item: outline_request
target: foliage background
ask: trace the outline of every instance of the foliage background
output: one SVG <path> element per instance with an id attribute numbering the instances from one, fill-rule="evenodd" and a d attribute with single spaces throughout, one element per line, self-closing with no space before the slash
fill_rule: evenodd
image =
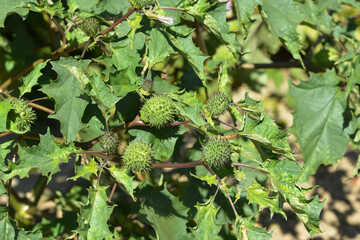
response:
<path id="1" fill-rule="evenodd" d="M 359 128 L 358 27 L 359 5 L 357 1 L 240 1 L 234 1 L 233 13 L 228 16 L 225 4 L 217 3 L 216 8 L 208 7 L 216 1 L 194 1 L 183 5 L 178 1 L 160 1 L 160 6 L 179 7 L 194 15 L 196 20 L 176 12 L 166 12 L 175 19 L 175 27 L 162 35 L 157 31 L 153 22 L 139 14 L 122 23 L 116 31 L 117 40 L 110 39 L 105 52 L 97 46 L 90 46 L 79 66 L 73 55 L 78 59 L 88 38 L 80 28 L 74 27 L 66 35 L 60 32 L 70 26 L 72 14 L 82 18 L 100 16 L 104 19 L 102 30 L 114 20 L 119 12 L 124 15 L 131 5 L 126 1 L 70 1 L 66 3 L 1 1 L 0 37 L 0 64 L 1 91 L 15 89 L 11 95 L 28 99 L 49 98 L 38 103 L 46 109 L 36 108 L 37 120 L 27 135 L 3 124 L 1 131 L 9 130 L 26 137 L 19 149 L 20 165 L 2 164 L 1 176 L 4 186 L 15 176 L 27 177 L 34 167 L 47 177 L 39 177 L 36 186 L 28 196 L 32 205 L 22 199 L 13 198 L 15 210 L 10 217 L 17 220 L 19 226 L 34 232 L 29 234 L 20 229 L 19 234 L 38 237 L 41 231 L 49 236 L 69 236 L 72 229 L 80 234 L 111 236 L 106 220 L 114 212 L 108 223 L 115 235 L 120 233 L 135 238 L 154 235 L 152 224 L 159 235 L 164 234 L 162 226 L 166 223 L 169 229 L 176 228 L 179 222 L 166 220 L 158 213 L 158 219 L 149 219 L 153 210 L 160 211 L 164 206 L 175 207 L 182 217 L 194 214 L 193 222 L 187 223 L 189 228 L 201 223 L 194 208 L 196 204 L 199 213 L 203 211 L 196 202 L 206 203 L 208 187 L 203 187 L 201 195 L 186 202 L 185 182 L 182 177 L 191 177 L 183 170 L 164 172 L 164 179 L 169 183 L 168 190 L 162 186 L 161 170 L 156 169 L 149 175 L 137 176 L 141 183 L 146 179 L 153 184 L 160 184 L 156 197 L 160 199 L 162 205 L 152 202 L 150 208 L 130 203 L 131 208 L 121 208 L 122 204 L 129 204 L 134 197 L 125 182 L 121 182 L 129 192 L 117 191 L 115 197 L 117 206 L 105 204 L 109 195 L 112 176 L 124 173 L 109 165 L 111 174 L 102 176 L 102 186 L 95 191 L 93 187 L 99 170 L 94 159 L 77 158 L 75 181 L 83 177 L 88 180 L 84 184 L 90 188 L 88 193 L 75 185 L 72 190 L 41 195 L 44 199 L 37 199 L 35 191 L 42 192 L 46 184 L 60 168 L 59 164 L 68 162 L 68 155 L 81 150 L 71 142 L 78 139 L 77 132 L 85 143 L 104 133 L 104 121 L 97 105 L 110 109 L 116 103 L 116 111 L 110 112 L 109 128 L 121 127 L 123 123 L 131 121 L 136 113 L 138 97 L 133 91 L 138 90 L 145 77 L 133 81 L 146 62 L 153 71 L 148 71 L 156 93 L 167 93 L 179 90 L 173 86 L 189 91 L 196 90 L 199 104 L 221 88 L 232 96 L 233 102 L 240 103 L 247 91 L 250 97 L 261 101 L 265 111 L 257 103 L 245 98 L 243 108 L 247 114 L 268 114 L 283 130 L 287 129 L 298 138 L 289 142 L 298 155 L 297 159 L 304 162 L 304 169 L 296 173 L 299 182 L 306 182 L 321 164 L 336 165 L 351 141 L 353 148 L 358 148 Z M 129 138 L 137 136 L 154 142 L 160 151 L 156 153 L 159 158 L 193 161 L 199 159 L 199 151 L 185 151 L 178 142 L 173 153 L 168 149 L 187 129 L 174 130 L 172 139 L 163 144 L 160 140 L 163 130 L 152 131 L 139 126 L 120 134 L 121 142 L 118 152 L 122 152 Z M 335 221 L 333 225 L 353 221 L 346 216 L 356 216 L 353 188 L 343 192 L 349 199 L 334 193 L 325 206 L 336 211 L 345 211 L 339 222 Z M 225 222 L 230 219 L 231 208 L 224 197 L 217 196 L 221 208 L 216 221 L 204 223 L 205 229 L 212 227 L 218 232 L 219 218 Z M 288 157 L 292 156 L 286 147 L 286 135 L 279 134 L 267 147 Z M 247 204 L 248 197 L 238 201 L 243 216 L 256 215 L 257 206 Z M 89 217 L 88 207 L 96 205 L 97 200 L 103 210 L 95 216 L 103 215 L 107 218 L 93 223 Z M 260 209 L 270 207 L 272 211 L 281 213 L 260 189 Z M 139 184 L 135 194 L 152 199 L 153 187 Z M 203 121 L 195 116 L 199 108 L 188 108 L 182 112 L 199 127 Z M 340 231 L 336 234 L 355 239 L 359 232 L 354 223 L 347 225 L 352 231 Z M 92 81 L 84 98 L 76 97 L 83 92 L 76 92 L 84 83 L 83 72 Z M 44 61 L 25 77 L 26 67 L 52 53 L 51 62 Z M 318 175 L 329 169 L 322 167 L 310 184 L 319 184 L 332 194 L 334 185 L 320 184 Z M 21 159 L 30 158 L 40 150 L 43 164 L 23 163 Z M 4 137 L 1 155 L 4 159 L 12 147 L 11 141 Z M 8 228 L 13 226 L 2 207 L 2 225 Z M 102 79 L 96 76 L 100 72 L 105 75 L 113 90 L 107 91 Z M 312 235 L 318 231 L 316 217 L 307 226 Z M 65 38 L 69 46 L 76 47 L 68 55 L 61 46 Z M 355 171 L 341 175 L 341 182 L 352 175 L 357 175 L 359 166 L 354 165 Z M 335 207 L 336 200 L 345 202 L 350 209 L 340 210 Z M 222 227 L 221 237 L 232 236 L 231 228 Z M 264 129 L 257 133 L 247 128 L 245 134 L 267 136 Z M 176 55 L 172 45 L 164 44 L 166 36 L 183 56 Z M 7 118 L 8 105 L 1 103 L 2 117 Z M 58 145 L 52 137 L 65 137 L 65 145 Z M 190 213 L 175 196 L 183 196 L 185 206 L 192 206 Z M 40 146 L 37 138 L 31 141 L 31 133 L 40 134 Z M 186 147 L 191 138 L 185 135 L 181 141 Z M 250 229 L 255 225 L 244 218 L 243 223 Z M 217 24 L 207 18 L 206 12 L 211 12 Z M 175 95 L 184 102 L 191 95 Z M 45 209 L 38 208 L 46 203 L 57 204 Z M 217 131 L 223 133 L 234 133 L 225 128 Z M 91 232 L 96 224 L 102 232 Z M 229 113 L 221 120 L 232 121 Z M 5 187 L 1 185 L 1 193 L 6 197 Z M 195 174 L 200 176 L 204 173 L 197 168 Z M 166 73 L 166 85 L 160 72 Z M 346 184 L 357 184 L 357 180 L 350 180 Z M 178 231 L 177 237 L 181 238 L 184 232 Z M 153 41 L 147 41 L 142 31 Z M 83 123 L 88 123 L 89 129 L 84 128 Z M 211 56 L 202 67 L 207 55 Z M 93 64 L 89 59 L 95 60 L 99 65 Z M 313 191 L 321 194 L 322 188 Z M 50 150 L 45 143 L 52 143 Z M 149 52 L 144 54 L 145 44 Z M 294 120 L 288 112 L 294 112 Z M 195 148 L 200 149 L 200 140 Z M 66 56 L 58 61 L 59 55 Z M 3 100 L 10 96 L 5 93 Z M 108 57 L 106 51 L 113 53 Z M 269 222 L 262 221 L 266 227 Z M 90 96 L 93 102 L 88 104 Z M 255 229 L 260 234 L 267 234 Z M 315 197 L 316 204 L 321 205 Z"/>

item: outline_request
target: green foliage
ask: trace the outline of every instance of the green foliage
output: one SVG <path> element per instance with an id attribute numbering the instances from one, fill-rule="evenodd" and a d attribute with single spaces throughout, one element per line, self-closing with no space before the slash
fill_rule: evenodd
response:
<path id="1" fill-rule="evenodd" d="M 302 148 L 306 163 L 300 177 L 301 180 L 306 180 L 310 175 L 315 173 L 317 168 L 322 164 L 332 164 L 336 165 L 337 161 L 341 158 L 349 141 L 349 133 L 347 129 L 352 133 L 352 123 L 345 129 L 347 119 L 343 118 L 347 111 L 347 101 L 346 94 L 338 86 L 340 80 L 336 75 L 334 71 L 328 71 L 323 74 L 312 74 L 310 78 L 307 82 L 303 82 L 297 86 L 290 84 L 290 93 L 296 102 L 296 106 L 294 116 L 294 125 L 292 130 L 299 139 L 299 143 Z M 316 114 L 316 118 L 310 117 Z M 327 145 L 332 142 L 331 147 Z M 337 139 L 333 143 L 332 139 Z M 314 94 L 317 98 L 313 98 Z"/>
<path id="2" fill-rule="evenodd" d="M 139 9 L 147 7 L 150 7 L 155 5 L 157 1 L 155 0 L 129 0 L 129 1 L 132 5 L 134 8 Z"/>
<path id="3" fill-rule="evenodd" d="M 359 22 L 355 14 L 360 5 L 354 0 L 338 1 L 258 0 L 250 1 L 234 0 L 232 9 L 223 1 L 138 0 L 78 1 L 20 1 L 0 0 L 0 194 L 10 201 L 8 207 L 0 207 L 0 239 L 7 239 L 197 239 L 271 239 L 271 229 L 259 228 L 255 220 L 261 211 L 269 209 L 271 219 L 276 212 L 285 218 L 284 203 L 289 205 L 311 236 L 320 233 L 320 215 L 324 202 L 309 192 L 313 188 L 300 186 L 322 165 L 336 165 L 350 142 L 359 151 L 360 139 Z M 31 191 L 21 198 L 12 186 L 12 178 L 27 178 L 31 174 L 40 178 Z M 76 185 L 69 191 L 56 191 L 56 196 L 47 196 L 44 190 L 54 178 L 54 173 Z M 75 175 L 63 177 L 63 164 L 75 165 Z M 290 146 L 299 146 L 305 163 L 300 165 Z M 58 205 L 46 212 L 38 206 L 47 205 L 44 201 L 53 201 Z M 293 121 L 282 117 L 285 109 L 293 110 Z M 63 218 L 51 217 L 48 212 L 55 212 Z M 359 175 L 359 161 L 352 176 Z M 297 140 L 288 140 L 291 133 Z M 290 68 L 284 75 L 283 67 Z"/>

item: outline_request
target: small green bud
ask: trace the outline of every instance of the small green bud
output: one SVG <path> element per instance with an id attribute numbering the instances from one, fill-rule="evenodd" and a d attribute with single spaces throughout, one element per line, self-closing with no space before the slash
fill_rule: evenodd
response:
<path id="1" fill-rule="evenodd" d="M 209 140 L 205 145 L 202 152 L 202 161 L 207 165 L 210 167 L 215 167 L 215 168 L 224 166 L 225 164 L 226 163 L 230 161 L 232 151 L 231 150 L 231 145 L 229 141 L 225 139 L 212 139 L 214 140 Z"/>
<path id="2" fill-rule="evenodd" d="M 86 18 L 81 22 L 80 26 L 87 36 L 94 37 L 99 33 L 101 29 L 100 28 L 100 24 L 98 20 L 94 18 Z"/>
<path id="3" fill-rule="evenodd" d="M 221 92 L 209 98 L 206 104 L 206 109 L 211 115 L 212 116 L 218 116 L 223 115 L 229 108 L 230 102 L 229 98 L 223 93 Z"/>
<path id="4" fill-rule="evenodd" d="M 146 143 L 137 141 L 132 141 L 126 148 L 124 153 L 123 156 L 123 162 L 126 168 L 134 172 L 143 172 L 148 171 L 152 162 L 153 155 L 153 151 L 150 145 Z"/>
<path id="5" fill-rule="evenodd" d="M 115 152 L 118 145 L 118 140 L 116 136 L 115 136 L 110 132 L 106 132 L 106 133 L 102 135 L 99 139 L 100 145 L 102 147 L 103 151 L 109 154 L 113 153 Z"/>
<path id="6" fill-rule="evenodd" d="M 230 175 L 225 177 L 225 181 L 224 182 L 227 188 L 230 188 L 237 185 L 239 181 L 236 179 L 234 175 Z"/>
<path id="7" fill-rule="evenodd" d="M 149 96 L 152 92 L 153 85 L 153 81 L 149 79 L 145 79 L 140 90 L 142 94 L 146 95 L 144 96 Z"/>
<path id="8" fill-rule="evenodd" d="M 177 111 L 172 99 L 164 95 L 155 95 L 146 101 L 140 112 L 141 118 L 144 122 L 149 122 L 151 126 L 153 126 L 157 128 L 159 128 L 172 121 Z"/>

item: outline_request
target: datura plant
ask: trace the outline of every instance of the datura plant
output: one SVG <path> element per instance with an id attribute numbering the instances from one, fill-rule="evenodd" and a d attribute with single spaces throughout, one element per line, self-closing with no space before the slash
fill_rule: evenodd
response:
<path id="1" fill-rule="evenodd" d="M 0 5 L 0 150 L 0 239 L 233 239 L 255 240 L 271 238 L 273 229 L 265 223 L 276 214 L 288 219 L 283 206 L 290 207 L 311 236 L 321 233 L 319 216 L 325 202 L 303 185 L 320 165 L 337 164 L 349 143 L 359 150 L 360 103 L 358 34 L 359 24 L 357 12 L 360 6 L 356 0 L 338 1 L 260 0 L 256 1 L 224 0 L 165 0 L 19 1 L 1 0 Z M 299 163 L 290 146 L 301 147 L 303 163 Z M 279 113 L 285 109 L 293 110 L 293 120 L 284 119 Z M 15 182 L 20 185 L 33 186 L 26 195 L 14 186 Z M 288 138 L 291 133 L 297 138 L 289 145 Z M 359 163 L 352 176 L 359 175 Z M 37 182 L 27 183 L 29 176 Z"/>

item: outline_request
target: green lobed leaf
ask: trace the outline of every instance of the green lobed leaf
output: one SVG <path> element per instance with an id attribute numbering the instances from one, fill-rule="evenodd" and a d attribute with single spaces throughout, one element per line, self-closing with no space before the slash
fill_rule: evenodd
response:
<path id="1" fill-rule="evenodd" d="M 109 199 L 108 198 L 106 192 L 107 187 L 99 186 L 97 190 L 93 189 L 94 188 L 89 189 L 88 203 L 80 209 L 80 216 L 78 217 L 79 227 L 76 231 L 80 234 L 81 238 L 79 239 L 96 240 L 101 239 L 113 236 L 109 229 L 108 221 L 113 210 L 114 206 L 109 207 L 107 203 Z"/>
<path id="2" fill-rule="evenodd" d="M 238 239 L 259 240 L 259 239 L 264 240 L 270 240 L 272 237 L 272 233 L 273 232 L 269 233 L 264 229 L 257 227 L 257 223 L 252 220 L 249 218 L 237 217 L 237 221 L 238 223 L 236 227 L 238 238 Z"/>
<path id="3" fill-rule="evenodd" d="M 8 131 L 10 126 L 7 126 L 8 120 L 8 114 L 9 112 L 12 108 L 12 106 L 10 102 L 10 99 L 6 99 L 8 100 L 1 100 L 0 103 L 0 120 L 1 118 L 0 125 L 0 132 Z"/>
<path id="4" fill-rule="evenodd" d="M 206 124 L 201 114 L 202 110 L 202 106 L 205 104 L 197 98 L 196 93 L 192 93 L 186 92 L 185 91 L 179 94 L 172 94 L 171 97 L 176 100 L 178 100 L 174 102 L 181 116 L 191 121 L 196 126 L 200 128 Z"/>
<path id="5" fill-rule="evenodd" d="M 245 117 L 244 125 L 244 129 L 240 132 L 241 136 L 248 138 L 265 147 L 271 150 L 283 154 L 287 158 L 291 160 L 295 160 L 295 159 L 291 152 L 291 149 L 287 141 L 288 135 L 286 131 L 282 131 L 266 113 L 263 108 L 260 102 L 253 100 L 246 94 L 245 99 L 241 102 L 246 105 L 248 109 L 252 109 L 252 111 L 248 111 Z M 254 115 L 256 117 L 254 120 Z"/>
<path id="6" fill-rule="evenodd" d="M 41 75 L 42 76 L 41 70 L 46 66 L 47 62 L 46 60 L 45 62 L 41 63 L 34 68 L 30 73 L 23 78 L 23 86 L 22 86 L 19 88 L 20 92 L 20 96 L 21 96 L 28 92 L 31 92 L 32 87 L 37 84 L 38 79 Z"/>
<path id="7" fill-rule="evenodd" d="M 18 14 L 24 19 L 27 15 L 29 11 L 30 10 L 26 7 L 23 7 L 23 4 L 26 3 L 36 2 L 37 1 L 29 0 L 28 1 L 22 0 L 12 0 L 14 1 L 6 0 L 0 0 L 0 28 L 3 28 L 4 26 L 4 22 L 7 16 L 11 14 L 12 13 L 16 13 Z"/>
<path id="8" fill-rule="evenodd" d="M 64 66 L 70 66 L 84 68 L 88 65 L 89 61 L 83 61 L 82 63 L 78 64 L 75 59 L 61 59 L 60 61 L 52 62 L 53 68 L 57 73 L 58 77 L 57 81 L 53 82 L 42 87 L 40 90 L 55 100 L 55 113 L 49 117 L 59 120 L 61 125 L 60 130 L 68 142 L 75 140 L 78 132 L 83 126 L 81 119 L 89 101 L 83 89 L 85 82 L 80 82 L 79 79 L 83 79 L 85 81 L 81 75 L 77 77 Z"/>
<path id="9" fill-rule="evenodd" d="M 49 238 L 44 238 L 40 231 L 38 231 L 34 233 L 25 231 L 24 229 L 18 229 L 15 222 L 10 219 L 8 215 L 8 208 L 6 207 L 0 207 L 0 238 L 3 240 L 15 240 L 13 239 L 20 240 L 34 240 L 43 239 L 45 240 Z"/>
<path id="10" fill-rule="evenodd" d="M 174 53 L 175 53 L 173 49 L 169 43 L 164 32 L 161 31 L 157 28 L 153 28 L 150 33 L 150 39 L 148 43 L 149 51 L 148 58 L 149 64 L 149 68 L 150 68 L 157 63 L 162 61 L 169 56 Z"/>
<path id="11" fill-rule="evenodd" d="M 115 48 L 112 49 L 113 52 L 111 61 L 118 70 L 120 70 L 125 69 L 129 67 L 134 71 L 135 67 L 139 64 L 138 63 L 141 59 L 135 48 L 131 48 L 128 46 L 125 47 Z"/>
<path id="12" fill-rule="evenodd" d="M 131 28 L 130 32 L 128 34 L 128 38 L 130 42 L 130 49 L 133 49 L 134 44 L 135 40 L 135 37 L 137 29 L 141 28 L 143 26 L 140 24 L 143 18 L 143 15 L 139 13 L 134 13 L 132 17 L 127 19 L 127 21 Z"/>
<path id="13" fill-rule="evenodd" d="M 7 207 L 0 207 L 0 235 L 1 239 L 8 240 L 16 239 L 15 238 L 16 231 L 15 224 L 15 223 L 9 219 L 8 215 L 8 211 Z"/>
<path id="14" fill-rule="evenodd" d="M 227 67 L 227 62 L 225 61 L 220 65 L 220 69 L 218 77 L 218 88 L 219 92 L 224 92 L 226 87 L 226 85 L 231 84 L 231 80 L 228 74 Z"/>
<path id="15" fill-rule="evenodd" d="M 0 165 L 0 171 L 7 171 L 8 169 L 8 168 L 5 164 L 5 162 L 7 154 L 11 152 L 11 146 L 13 142 L 12 141 L 8 141 L 0 144 L 0 160 L 1 158 Z"/>
<path id="16" fill-rule="evenodd" d="M 294 98 L 296 105 L 294 114 L 294 124 L 291 130 L 297 138 L 304 157 L 304 169 L 299 176 L 299 181 L 308 181 L 308 177 L 316 172 L 317 168 L 322 164 L 326 165 L 331 164 L 336 165 L 338 159 L 341 159 L 346 147 L 349 142 L 349 138 L 345 131 L 346 119 L 344 119 L 347 102 L 346 94 L 337 86 L 340 80 L 336 75 L 335 71 L 328 71 L 323 74 L 310 74 L 310 80 L 303 82 L 296 86 L 290 82 L 290 95 Z"/>
<path id="17" fill-rule="evenodd" d="M 267 24 L 272 32 L 276 34 L 279 38 L 283 40 L 286 47 L 291 53 L 295 59 L 301 60 L 300 52 L 301 46 L 299 36 L 296 30 L 297 25 L 303 21 L 303 14 L 301 5 L 295 4 L 293 0 L 279 0 L 275 1 L 269 0 L 262 0 L 262 8 L 266 15 L 264 18 L 264 20 Z"/>
<path id="18" fill-rule="evenodd" d="M 180 88 L 174 85 L 169 83 L 164 79 L 158 76 L 155 76 L 153 79 L 153 89 L 152 89 L 154 93 L 166 93 L 166 94 L 170 93 L 179 92 Z"/>
<path id="19" fill-rule="evenodd" d="M 130 176 L 126 173 L 126 169 L 120 169 L 114 166 L 113 165 L 110 169 L 109 167 L 110 174 L 115 178 L 117 182 L 121 183 L 126 189 L 130 195 L 133 199 L 135 202 L 135 198 L 133 193 L 134 191 L 134 190 L 132 182 L 135 176 Z"/>
<path id="20" fill-rule="evenodd" d="M 82 120 L 86 125 L 86 127 L 82 128 L 78 133 L 80 137 L 81 141 L 85 142 L 90 141 L 103 134 L 106 127 L 104 121 L 105 121 L 100 109 L 96 103 L 90 103 L 85 110 Z"/>
<path id="21" fill-rule="evenodd" d="M 76 172 L 75 176 L 69 178 L 66 180 L 74 180 L 74 181 L 81 177 L 88 179 L 90 175 L 94 174 L 97 175 L 97 172 L 99 168 L 97 163 L 95 161 L 93 157 L 89 163 L 89 164 L 77 166 L 76 168 Z"/>
<path id="22" fill-rule="evenodd" d="M 201 177 L 194 174 L 190 173 L 190 175 L 200 180 L 207 182 L 207 184 L 211 186 L 212 185 L 218 186 L 219 182 L 216 177 L 216 175 L 207 174 L 203 176 L 201 176 Z"/>
<path id="23" fill-rule="evenodd" d="M 319 4 L 319 2 L 315 3 L 311 1 L 307 1 L 303 4 L 302 8 L 303 6 L 304 21 L 312 25 L 317 29 L 322 32 L 331 35 L 335 29 L 336 25 L 334 24 L 332 20 L 332 16 L 330 15 L 328 9 L 330 8 L 325 8 Z"/>
<path id="24" fill-rule="evenodd" d="M 136 140 L 144 142 L 151 144 L 154 152 L 155 159 L 159 160 L 164 159 L 168 159 L 172 156 L 177 139 L 184 134 L 188 129 L 181 125 L 179 126 L 175 126 L 165 127 L 157 130 L 157 129 L 146 127 L 135 127 L 128 130 L 128 133 L 132 136 L 136 137 Z"/>
<path id="25" fill-rule="evenodd" d="M 69 72 L 71 72 L 78 81 L 82 83 L 83 86 L 86 93 L 101 107 L 110 108 L 114 106 L 116 102 L 120 100 L 121 99 L 113 95 L 109 88 L 100 77 L 98 74 L 93 72 L 91 76 L 88 77 L 83 70 L 82 71 L 79 67 L 63 64 L 62 66 L 66 68 Z"/>
<path id="26" fill-rule="evenodd" d="M 165 186 L 166 186 L 165 182 L 164 185 L 160 187 L 153 187 L 145 184 L 141 184 L 136 191 L 137 195 L 144 201 L 140 213 L 140 220 L 152 226 L 156 230 L 157 239 L 166 240 L 181 240 L 192 239 L 195 237 L 189 235 L 186 230 L 187 216 L 189 209 L 180 202 L 178 198 L 169 193 Z"/>
<path id="27" fill-rule="evenodd" d="M 235 8 L 239 22 L 244 25 L 247 30 L 250 26 L 252 21 L 251 16 L 253 13 L 256 6 L 261 4 L 261 0 L 255 0 L 251 1 L 243 0 L 234 0 Z"/>
<path id="28" fill-rule="evenodd" d="M 128 10 L 129 10 L 131 5 L 129 1 L 127 0 L 108 0 L 104 1 L 100 1 L 94 9 L 95 13 L 100 15 L 109 13 L 115 15 L 120 15 L 121 12 L 123 16 Z M 88 1 L 84 0 L 85 5 Z"/>
<path id="29" fill-rule="evenodd" d="M 216 216 L 218 212 L 220 207 L 216 209 L 213 205 L 214 199 L 212 196 L 206 203 L 202 204 L 196 204 L 195 206 L 197 209 L 197 214 L 195 218 L 196 224 L 197 222 L 197 226 L 195 229 L 191 229 L 192 233 L 194 234 L 196 239 L 201 240 L 208 240 L 223 239 L 218 235 L 222 227 L 221 225 L 216 224 Z"/>
<path id="30" fill-rule="evenodd" d="M 360 54 L 358 53 L 357 53 L 353 60 L 352 65 L 352 71 L 350 76 L 347 80 L 348 82 L 346 90 L 346 94 L 349 95 L 355 85 L 356 84 L 360 84 L 360 80 L 359 76 L 360 72 Z"/>
<path id="31" fill-rule="evenodd" d="M 218 2 L 217 4 L 213 4 L 208 1 L 198 1 L 192 6 L 187 8 L 190 14 L 196 18 L 204 24 L 215 36 L 218 40 L 228 47 L 229 50 L 236 56 L 241 52 L 241 48 L 239 44 L 236 40 L 235 33 L 229 31 L 229 26 L 226 21 L 226 14 L 228 11 L 226 7 L 226 3 L 222 2 Z"/>
<path id="32" fill-rule="evenodd" d="M 15 163 L 9 162 L 9 171 L 0 174 L 1 178 L 6 181 L 12 178 L 17 175 L 21 178 L 27 177 L 30 171 L 34 169 L 38 169 L 44 176 L 48 176 L 48 181 L 50 181 L 53 174 L 60 171 L 59 164 L 68 162 L 69 155 L 77 151 L 74 146 L 70 145 L 63 145 L 65 144 L 59 146 L 51 135 L 49 130 L 45 135 L 40 135 L 40 142 L 38 146 L 28 147 L 19 147 L 18 153 L 19 155 L 19 161 Z"/>
<path id="33" fill-rule="evenodd" d="M 296 214 L 303 223 L 308 232 L 313 236 L 314 234 L 321 233 L 319 226 L 320 222 L 319 216 L 325 202 L 323 201 L 319 201 L 318 196 L 313 197 L 309 199 L 306 198 L 306 193 L 312 188 L 304 188 L 296 184 L 296 178 L 302 171 L 301 167 L 295 162 L 286 160 L 279 161 L 277 160 L 270 160 L 264 164 L 263 169 L 267 173 L 271 180 L 272 186 L 274 191 L 278 192 L 291 207 Z"/>
<path id="34" fill-rule="evenodd" d="M 115 106 L 116 102 L 117 102 L 121 99 L 120 98 L 115 96 L 110 90 L 109 88 L 100 77 L 98 74 L 94 74 L 89 78 L 90 82 L 92 88 L 90 92 L 90 95 L 95 102 L 101 107 L 105 107 L 109 109 Z"/>
<path id="35" fill-rule="evenodd" d="M 64 9 L 61 1 L 55 2 L 46 1 L 42 2 L 39 2 L 42 4 L 34 3 L 30 5 L 30 10 L 36 12 L 44 12 L 50 15 L 52 19 L 55 16 L 62 18 L 64 18 Z"/>
<path id="36" fill-rule="evenodd" d="M 279 213 L 286 219 L 287 219 L 287 217 L 284 211 L 280 208 L 279 207 L 279 201 L 278 196 L 272 197 L 268 196 L 270 195 L 270 190 L 266 189 L 257 182 L 255 180 L 252 185 L 246 188 L 246 189 L 248 193 L 247 198 L 249 201 L 249 203 L 254 203 L 259 205 L 259 210 L 261 211 L 265 208 L 269 208 L 271 213 L 271 219 L 274 213 L 274 212 Z"/>
<path id="37" fill-rule="evenodd" d="M 111 86 L 114 90 L 115 97 L 116 96 L 117 96 L 121 98 L 125 97 L 128 93 L 132 92 L 140 88 L 139 83 L 139 77 L 135 75 L 134 74 L 133 69 L 129 67 L 126 68 L 121 70 L 110 75 L 110 80 Z"/>
<path id="38" fill-rule="evenodd" d="M 212 7 L 211 10 L 206 13 L 204 19 L 204 23 L 209 29 L 219 40 L 221 42 L 226 45 L 229 49 L 234 55 L 234 56 L 238 56 L 241 52 L 241 48 L 239 43 L 237 42 L 235 33 L 234 32 L 230 32 L 229 27 L 226 20 L 226 14 L 228 11 L 226 8 L 226 4 L 224 1 L 223 3 L 219 2 L 216 5 L 216 7 Z"/>
<path id="39" fill-rule="evenodd" d="M 201 80 L 203 84 L 205 87 L 207 86 L 206 81 L 207 76 L 204 72 L 204 68 L 203 64 L 204 60 L 208 58 L 208 56 L 204 55 L 194 44 L 192 40 L 192 34 L 190 34 L 186 37 L 176 36 L 174 36 L 168 32 L 167 35 L 172 43 L 176 48 L 175 50 L 178 50 L 187 60 Z"/>

